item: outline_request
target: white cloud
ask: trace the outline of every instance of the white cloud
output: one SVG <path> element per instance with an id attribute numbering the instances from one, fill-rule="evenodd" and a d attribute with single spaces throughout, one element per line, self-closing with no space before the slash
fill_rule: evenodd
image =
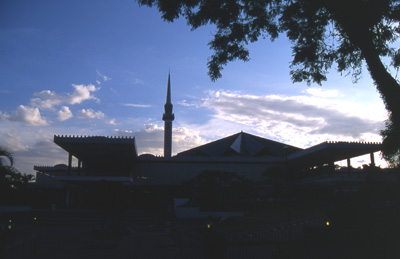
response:
<path id="1" fill-rule="evenodd" d="M 38 97 L 36 98 L 31 99 L 31 105 L 43 109 L 50 109 L 50 110 L 54 109 L 54 106 L 59 105 L 64 102 L 65 102 L 65 97 L 61 96 L 50 90 L 45 90 L 38 93 L 33 93 L 35 94 L 33 95 Z"/>
<path id="2" fill-rule="evenodd" d="M 181 100 L 177 102 L 179 105 L 187 107 L 191 107 L 198 108 L 202 107 L 202 105 L 203 105 L 201 101 L 194 101 L 190 102 L 187 100 Z"/>
<path id="3" fill-rule="evenodd" d="M 81 109 L 78 113 L 78 117 L 81 118 L 94 118 L 99 119 L 104 118 L 104 113 L 100 111 L 97 111 L 97 112 L 91 109 Z"/>
<path id="4" fill-rule="evenodd" d="M 114 129 L 114 134 L 115 134 L 120 137 L 124 137 L 125 136 L 130 137 L 134 136 L 134 131 L 128 130 L 126 130 Z"/>
<path id="5" fill-rule="evenodd" d="M 201 136 L 200 131 L 194 130 L 184 127 L 178 127 L 173 129 L 173 150 L 177 153 L 196 147 L 204 144 L 207 142 L 205 138 Z"/>
<path id="6" fill-rule="evenodd" d="M 144 81 L 140 79 L 136 78 L 134 82 L 134 84 L 144 84 Z"/>
<path id="7" fill-rule="evenodd" d="M 107 120 L 106 123 L 106 124 L 113 125 L 117 125 L 117 124 L 115 119 L 109 119 L 111 120 Z"/>
<path id="8" fill-rule="evenodd" d="M 97 74 L 102 80 L 106 82 L 107 81 L 111 80 L 111 78 L 105 75 L 98 70 L 96 70 Z"/>
<path id="9" fill-rule="evenodd" d="M 40 92 L 34 93 L 35 98 L 32 98 L 29 106 L 20 105 L 13 114 L 10 115 L 6 113 L 0 112 L 0 118 L 6 121 L 14 121 L 23 122 L 27 125 L 32 126 L 45 126 L 49 124 L 49 121 L 41 117 L 40 110 L 44 109 L 56 112 L 55 111 L 55 107 L 63 104 L 79 104 L 86 100 L 94 99 L 95 100 L 99 100 L 91 94 L 98 90 L 94 85 L 90 84 L 88 85 L 72 85 L 75 89 L 73 93 L 61 95 L 51 90 L 45 90 Z M 62 106 L 60 110 L 57 113 L 57 119 L 63 121 L 72 117 L 72 113 L 68 106 Z M 94 117 L 101 117 L 101 113 L 94 113 Z"/>
<path id="10" fill-rule="evenodd" d="M 123 104 L 123 106 L 128 107 L 143 108 L 148 108 L 152 107 L 151 105 L 141 104 L 137 104 L 125 103 L 127 104 Z"/>
<path id="11" fill-rule="evenodd" d="M 29 126 L 44 126 L 48 125 L 48 122 L 44 119 L 41 116 L 40 112 L 38 108 L 33 108 L 22 105 L 20 105 L 14 113 L 15 114 L 9 115 L 5 113 L 0 113 L 0 117 L 4 120 L 9 121 L 22 122 Z"/>
<path id="12" fill-rule="evenodd" d="M 305 90 L 305 92 L 313 96 L 317 97 L 330 98 L 335 97 L 339 97 L 340 95 L 338 90 L 332 89 L 324 89 L 320 88 L 310 87 Z"/>
<path id="13" fill-rule="evenodd" d="M 237 128 L 241 126 L 267 137 L 301 147 L 309 146 L 327 140 L 351 140 L 374 141 L 380 140 L 379 131 L 384 127 L 383 123 L 385 112 L 383 108 L 377 111 L 370 112 L 368 107 L 359 107 L 356 110 L 354 104 L 335 100 L 330 100 L 325 98 L 305 96 L 295 96 L 291 97 L 275 95 L 260 96 L 239 94 L 238 92 L 216 91 L 211 91 L 207 97 L 203 100 L 203 107 L 211 109 L 216 113 L 212 116 L 217 120 L 230 122 Z M 213 125 L 209 125 L 210 128 L 217 129 Z M 225 130 L 232 131 L 229 128 Z M 369 139 L 365 139 L 368 135 Z M 374 140 L 370 140 L 371 136 Z"/>
<path id="14" fill-rule="evenodd" d="M 93 84 L 85 85 L 77 85 L 73 84 L 74 90 L 73 94 L 68 94 L 62 95 L 58 94 L 50 90 L 46 90 L 33 94 L 38 97 L 31 99 L 31 106 L 38 107 L 42 109 L 46 109 L 53 110 L 55 106 L 61 105 L 65 103 L 68 104 L 79 104 L 84 101 L 93 99 L 94 100 L 99 100 L 91 94 L 101 88 L 96 88 Z"/>
<path id="15" fill-rule="evenodd" d="M 91 93 L 98 90 L 100 88 L 97 88 L 93 85 L 92 84 L 86 85 L 76 85 L 74 84 L 72 85 L 75 89 L 74 93 L 72 95 L 68 95 L 67 100 L 68 103 L 71 104 L 78 104 L 86 100 L 88 100 L 93 99 L 98 100 L 96 97 L 92 96 L 92 94 Z"/>
<path id="16" fill-rule="evenodd" d="M 69 108 L 70 107 L 64 106 L 63 107 L 62 105 L 61 110 L 59 110 L 57 114 L 58 114 L 58 120 L 63 121 L 70 119 L 70 118 L 74 116 L 73 115 Z"/>
<path id="17" fill-rule="evenodd" d="M 66 164 L 68 160 L 67 152 L 63 150 L 55 144 L 53 142 L 50 136 L 46 138 L 43 137 L 28 148 L 24 150 L 17 151 L 15 152 L 16 162 L 15 166 L 23 173 L 34 173 L 33 165 L 46 166 L 50 165 L 51 166 L 58 164 Z"/>
<path id="18" fill-rule="evenodd" d="M 4 113 L 0 111 L 0 118 L 5 121 L 8 121 L 10 117 L 11 116 L 6 113 Z"/>
<path id="19" fill-rule="evenodd" d="M 7 130 L 3 130 L 0 132 L 1 134 L 0 141 L 1 145 L 5 147 L 12 152 L 28 150 L 28 146 L 22 137 L 19 133 L 19 131 L 14 128 L 15 129 Z"/>
<path id="20" fill-rule="evenodd" d="M 113 132 L 118 136 L 135 136 L 137 144 L 138 151 L 140 154 L 147 153 L 158 155 L 163 155 L 163 148 L 164 128 L 153 123 L 143 125 L 143 129 L 135 131 L 121 130 L 117 129 Z M 173 141 L 172 145 L 173 153 L 175 154 L 183 151 L 200 145 L 206 143 L 206 140 L 200 136 L 200 132 L 195 130 L 190 129 L 185 127 L 178 127 L 173 129 L 173 136 L 172 134 Z"/>

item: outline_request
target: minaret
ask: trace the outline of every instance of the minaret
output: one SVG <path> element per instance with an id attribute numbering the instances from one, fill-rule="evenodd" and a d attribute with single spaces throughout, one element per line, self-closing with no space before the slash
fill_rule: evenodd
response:
<path id="1" fill-rule="evenodd" d="M 172 112 L 173 106 L 171 102 L 171 98 L 170 79 L 170 73 L 168 76 L 168 81 L 167 94 L 166 103 L 164 106 L 165 111 L 163 115 L 162 120 L 164 120 L 164 157 L 169 158 L 171 157 L 172 149 L 172 122 L 174 119 L 174 115 Z"/>

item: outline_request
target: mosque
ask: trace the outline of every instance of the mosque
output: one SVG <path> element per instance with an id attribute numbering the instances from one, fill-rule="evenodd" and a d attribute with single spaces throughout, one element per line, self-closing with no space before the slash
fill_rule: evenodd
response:
<path id="1" fill-rule="evenodd" d="M 171 87 L 170 76 L 168 74 L 167 95 L 162 118 L 164 122 L 164 157 L 158 157 L 150 154 L 138 155 L 135 137 L 76 136 L 54 136 L 54 142 L 68 153 L 67 164 L 51 166 L 35 166 L 37 185 L 48 189 L 57 190 L 58 196 L 62 198 L 65 207 L 78 207 L 95 200 L 90 190 L 113 186 L 120 191 L 124 190 L 122 195 L 127 195 L 137 189 L 150 188 L 161 190 L 171 189 L 196 176 L 205 171 L 211 171 L 232 172 L 257 182 L 262 179 L 264 173 L 273 167 L 295 168 L 297 170 L 325 165 L 332 165 L 338 161 L 347 160 L 348 169 L 351 168 L 351 158 L 363 155 L 370 154 L 370 166 L 375 166 L 374 153 L 381 149 L 381 143 L 359 142 L 326 142 L 304 149 L 267 139 L 247 133 L 242 132 L 184 151 L 172 156 L 172 123 L 175 119 L 171 97 Z M 72 166 L 73 156 L 77 161 L 77 166 Z"/>

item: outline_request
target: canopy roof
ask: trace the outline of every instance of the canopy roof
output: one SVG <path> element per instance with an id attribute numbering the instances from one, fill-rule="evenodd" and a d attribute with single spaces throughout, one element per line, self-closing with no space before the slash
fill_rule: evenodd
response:
<path id="1" fill-rule="evenodd" d="M 359 156 L 376 152 L 381 150 L 381 143 L 375 142 L 323 142 L 323 143 L 316 145 L 304 150 L 291 154 L 287 156 L 287 160 L 290 164 L 303 165 L 319 165 L 331 163 Z"/>
<path id="2" fill-rule="evenodd" d="M 137 157 L 137 152 L 136 145 L 134 137 L 116 137 L 94 136 L 62 136 L 54 135 L 54 142 L 59 146 L 71 154 L 75 157 L 83 161 L 88 160 L 94 159 L 98 160 L 104 158 L 104 159 L 119 160 L 133 159 Z"/>

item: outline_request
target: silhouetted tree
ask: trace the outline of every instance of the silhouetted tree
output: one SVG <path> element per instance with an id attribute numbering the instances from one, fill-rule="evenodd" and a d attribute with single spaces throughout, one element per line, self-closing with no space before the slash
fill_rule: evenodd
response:
<path id="1" fill-rule="evenodd" d="M 1 170 L 6 170 L 4 169 L 8 166 L 13 166 L 14 162 L 14 158 L 11 152 L 9 152 L 6 148 L 0 147 L 0 166 Z"/>
<path id="2" fill-rule="evenodd" d="M 11 204 L 15 201 L 14 198 L 15 191 L 17 191 L 26 183 L 31 179 L 32 179 L 32 175 L 25 175 L 20 173 L 17 169 L 13 167 L 14 163 L 14 159 L 13 154 L 6 149 L 7 148 L 0 147 L 0 200 L 5 201 Z"/>
<path id="3" fill-rule="evenodd" d="M 269 36 L 271 40 L 276 39 L 283 31 L 292 42 L 293 59 L 291 63 L 291 75 L 294 82 L 305 81 L 309 84 L 313 82 L 320 84 L 327 79 L 327 73 L 334 63 L 338 72 L 352 75 L 355 82 L 361 73 L 364 60 L 390 115 L 390 124 L 383 133 L 384 143 L 392 141 L 392 135 L 399 135 L 400 113 L 400 84 L 391 74 L 380 58 L 385 57 L 391 58 L 391 66 L 397 70 L 400 65 L 400 49 L 394 47 L 392 43 L 398 40 L 400 32 L 400 0 L 394 0 L 214 0 L 138 0 L 140 5 L 152 6 L 156 5 L 165 20 L 171 22 L 181 16 L 185 17 L 189 25 L 194 29 L 207 24 L 215 24 L 217 31 L 209 44 L 214 53 L 208 62 L 209 74 L 212 80 L 220 78 L 223 67 L 233 60 L 249 61 L 249 52 L 245 46 L 250 42 L 254 42 Z M 400 152 L 400 142 L 398 141 L 392 145 L 383 145 L 391 147 L 385 151 L 385 159 Z"/>
<path id="4" fill-rule="evenodd" d="M 400 167 L 400 118 L 394 116 L 394 113 L 392 113 L 389 119 L 385 122 L 386 128 L 380 132 L 383 138 L 383 151 L 382 149 L 383 158 L 388 162 L 390 167 L 395 168 Z"/>

